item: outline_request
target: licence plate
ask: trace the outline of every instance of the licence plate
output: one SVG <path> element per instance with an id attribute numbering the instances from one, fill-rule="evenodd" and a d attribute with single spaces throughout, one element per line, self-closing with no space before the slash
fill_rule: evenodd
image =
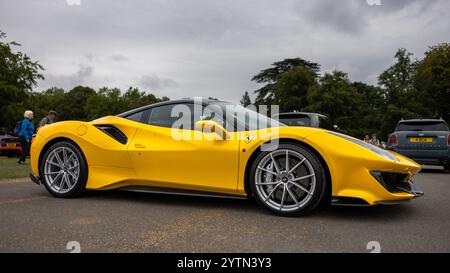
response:
<path id="1" fill-rule="evenodd" d="M 6 143 L 6 147 L 9 148 L 15 148 L 16 147 L 16 143 Z"/>
<path id="2" fill-rule="evenodd" d="M 416 137 L 412 137 L 414 138 L 409 138 L 409 141 L 415 143 L 431 143 L 433 142 L 433 138 L 428 138 Z"/>

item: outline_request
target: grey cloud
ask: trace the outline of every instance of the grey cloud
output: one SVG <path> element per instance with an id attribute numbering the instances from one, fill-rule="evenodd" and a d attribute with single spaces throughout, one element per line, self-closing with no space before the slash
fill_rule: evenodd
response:
<path id="1" fill-rule="evenodd" d="M 323 25 L 331 27 L 332 29 L 355 34 L 361 33 L 367 24 L 367 18 L 360 13 L 361 5 L 361 1 L 347 0 L 342 1 L 326 0 L 321 1 L 317 1 L 312 5 L 308 7 L 305 13 L 306 18 L 314 24 L 319 25 Z"/>
<path id="2" fill-rule="evenodd" d="M 119 61 L 117 62 L 129 60 L 123 55 L 121 54 L 113 54 L 111 57 L 112 60 L 115 61 Z"/>
<path id="3" fill-rule="evenodd" d="M 322 0 L 312 2 L 308 1 L 306 6 L 303 1 L 299 3 L 299 5 L 306 19 L 316 25 L 326 26 L 338 31 L 351 34 L 361 34 L 366 30 L 369 25 L 369 20 L 374 16 L 380 16 L 397 12 L 408 7 L 409 6 L 418 3 L 426 7 L 431 5 L 437 2 L 437 0 L 421 1 L 423 0 L 343 0 L 339 1 L 331 0 Z M 380 6 L 376 4 L 380 2 Z"/>
<path id="4" fill-rule="evenodd" d="M 369 6 L 365 0 L 245 0 L 223 0 L 219 1 L 199 0 L 170 1 L 164 0 L 135 0 L 130 3 L 119 0 L 81 1 L 81 6 L 68 6 L 65 0 L 0 0 L 1 29 L 7 33 L 10 39 L 21 42 L 24 50 L 46 68 L 47 79 L 40 83 L 40 87 L 54 85 L 90 84 L 94 87 L 113 86 L 124 88 L 137 84 L 142 87 L 173 98 L 199 95 L 217 97 L 238 102 L 244 90 L 254 90 L 259 86 L 251 81 L 252 76 L 275 61 L 290 57 L 298 57 L 321 63 L 324 72 L 336 68 L 347 71 L 351 79 L 376 83 L 376 75 L 392 64 L 395 51 L 400 47 L 405 47 L 419 57 L 430 45 L 447 41 L 450 27 L 450 4 L 449 0 L 381 0 L 382 6 Z M 75 72 L 72 64 L 85 63 L 91 68 L 76 68 L 80 71 Z"/>
<path id="5" fill-rule="evenodd" d="M 58 87 L 66 89 L 70 89 L 77 85 L 87 84 L 88 80 L 94 75 L 94 67 L 84 64 L 79 64 L 78 69 L 75 73 L 63 75 L 55 74 L 45 74 L 45 79 L 41 85 L 40 83 L 40 87 L 46 88 L 51 87 Z"/>
<path id="6" fill-rule="evenodd" d="M 160 77 L 156 75 L 144 75 L 140 77 L 138 85 L 146 89 L 154 90 L 158 91 L 169 87 L 176 87 L 177 83 L 172 79 L 168 78 Z"/>

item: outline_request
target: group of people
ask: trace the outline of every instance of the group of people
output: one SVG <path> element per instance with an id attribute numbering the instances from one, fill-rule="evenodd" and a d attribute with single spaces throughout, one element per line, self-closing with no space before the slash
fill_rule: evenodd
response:
<path id="1" fill-rule="evenodd" d="M 34 116 L 33 112 L 30 110 L 24 111 L 24 119 L 16 124 L 15 132 L 18 136 L 21 148 L 21 155 L 19 159 L 18 164 L 25 164 L 26 156 L 29 154 L 30 146 L 35 130 L 34 126 L 32 121 Z M 39 123 L 36 131 L 42 127 L 47 125 L 53 123 L 55 119 L 57 114 L 55 110 L 50 110 L 45 117 L 43 117 Z"/>
<path id="2" fill-rule="evenodd" d="M 381 144 L 375 133 L 372 133 L 370 137 L 368 136 L 370 135 L 365 135 L 364 139 L 363 140 L 364 142 L 374 145 L 378 147 L 381 147 Z"/>

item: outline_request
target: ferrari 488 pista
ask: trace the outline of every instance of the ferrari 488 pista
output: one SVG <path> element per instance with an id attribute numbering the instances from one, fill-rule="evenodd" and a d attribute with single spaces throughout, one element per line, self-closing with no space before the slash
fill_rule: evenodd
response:
<path id="1" fill-rule="evenodd" d="M 234 104 L 215 100 L 182 99 L 149 105 L 114 116 L 107 116 L 90 122 L 74 121 L 57 122 L 39 130 L 31 148 L 31 177 L 34 182 L 44 185 L 51 194 L 57 197 L 75 197 L 88 190 L 120 189 L 198 195 L 212 195 L 226 197 L 253 197 L 261 206 L 278 215 L 298 215 L 313 210 L 321 201 L 336 204 L 363 205 L 387 204 L 407 201 L 422 194 L 410 180 L 422 168 L 416 162 L 394 152 L 384 150 L 343 134 L 316 128 L 286 126 L 268 117 Z"/>

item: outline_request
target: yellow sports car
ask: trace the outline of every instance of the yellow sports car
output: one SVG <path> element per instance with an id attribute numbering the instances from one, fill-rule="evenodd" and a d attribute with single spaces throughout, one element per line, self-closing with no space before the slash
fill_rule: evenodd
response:
<path id="1" fill-rule="evenodd" d="M 417 163 L 401 155 L 381 149 L 346 135 L 317 128 L 289 127 L 265 116 L 235 104 L 214 100 L 182 99 L 149 105 L 114 116 L 108 116 L 90 122 L 74 121 L 65 121 L 46 126 L 39 130 L 31 148 L 31 177 L 34 182 L 44 185 L 51 194 L 57 197 L 75 197 L 87 190 L 125 189 L 130 190 L 198 195 L 209 195 L 227 197 L 254 197 L 261 206 L 278 215 L 298 215 L 313 210 L 322 200 L 334 204 L 357 205 L 387 204 L 410 200 L 423 194 L 410 180 L 422 168 Z"/>

